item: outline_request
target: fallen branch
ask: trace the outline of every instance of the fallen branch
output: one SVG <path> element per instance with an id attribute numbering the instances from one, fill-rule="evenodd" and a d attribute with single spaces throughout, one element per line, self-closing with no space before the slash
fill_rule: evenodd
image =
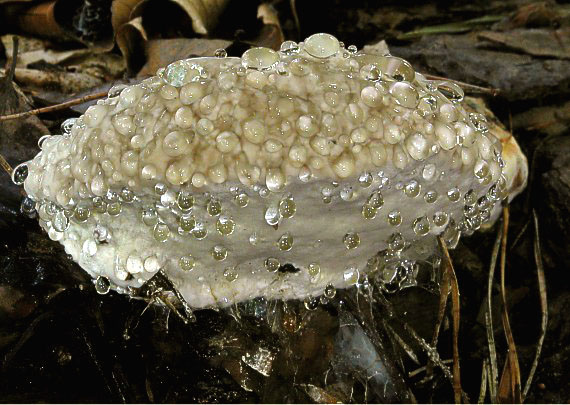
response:
<path id="1" fill-rule="evenodd" d="M 0 122 L 15 119 L 17 119 L 33 115 L 37 115 L 45 113 L 48 113 L 64 109 L 73 106 L 78 105 L 90 101 L 100 99 L 108 95 L 107 91 L 95 93 L 61 103 L 24 112 L 17 113 L 3 116 L 0 116 Z"/>

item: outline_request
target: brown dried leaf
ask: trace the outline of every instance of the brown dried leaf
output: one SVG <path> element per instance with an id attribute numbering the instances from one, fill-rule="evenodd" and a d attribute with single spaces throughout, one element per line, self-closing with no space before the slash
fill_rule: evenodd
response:
<path id="1" fill-rule="evenodd" d="M 228 3 L 228 0 L 170 0 L 172 1 L 180 6 L 188 15 L 192 21 L 192 27 L 196 33 L 205 35 L 217 24 L 218 18 Z"/>
<path id="2" fill-rule="evenodd" d="M 148 0 L 113 0 L 111 8 L 112 18 L 111 20 L 113 29 L 116 35 L 120 28 L 134 18 L 133 14 L 138 5 L 147 1 Z"/>
<path id="3" fill-rule="evenodd" d="M 513 130 L 536 131 L 543 133 L 549 136 L 561 135 L 568 131 L 570 124 L 570 101 L 560 105 L 555 105 L 536 107 L 521 113 L 513 116 Z"/>
<path id="4" fill-rule="evenodd" d="M 144 62 L 144 54 L 145 44 L 148 39 L 146 32 L 142 24 L 142 17 L 138 17 L 122 25 L 118 30 L 116 34 L 116 42 L 125 60 L 127 71 L 130 75 L 137 71 Z"/>
<path id="5" fill-rule="evenodd" d="M 17 82 L 25 85 L 27 90 L 38 90 L 40 91 L 48 89 L 54 90 L 66 94 L 70 94 L 99 85 L 103 82 L 101 79 L 96 78 L 89 74 L 62 71 L 47 71 L 34 69 L 16 68 L 14 77 Z M 0 74 L 5 74 L 4 70 L 0 68 Z"/>
<path id="6" fill-rule="evenodd" d="M 202 39 L 196 38 L 192 39 L 182 38 L 176 39 L 152 40 L 147 42 L 146 47 L 147 62 L 139 72 L 137 77 L 144 77 L 156 74 L 157 69 L 165 66 L 174 61 L 194 56 L 213 56 L 216 49 L 225 48 L 230 45 L 231 41 L 215 39 Z"/>

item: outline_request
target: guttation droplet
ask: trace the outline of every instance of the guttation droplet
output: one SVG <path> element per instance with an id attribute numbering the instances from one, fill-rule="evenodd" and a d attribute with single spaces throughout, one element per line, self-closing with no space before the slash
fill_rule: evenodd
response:
<path id="1" fill-rule="evenodd" d="M 230 235 L 234 232 L 235 226 L 235 222 L 230 218 L 224 215 L 223 215 L 218 218 L 218 219 L 216 223 L 216 228 L 219 234 L 223 235 L 224 236 Z"/>
<path id="2" fill-rule="evenodd" d="M 347 249 L 353 249 L 357 248 L 360 244 L 360 237 L 357 233 L 353 232 L 349 232 L 343 237 L 343 241 Z"/>
<path id="3" fill-rule="evenodd" d="M 194 268 L 195 264 L 195 260 L 193 256 L 189 255 L 186 255 L 179 258 L 179 265 L 182 270 L 185 271 L 190 271 Z"/>
<path id="4" fill-rule="evenodd" d="M 236 280 L 238 277 L 238 273 L 235 267 L 228 267 L 224 270 L 223 274 L 226 279 L 228 282 L 232 282 Z"/>
<path id="5" fill-rule="evenodd" d="M 212 248 L 211 254 L 214 259 L 214 260 L 221 261 L 225 260 L 227 256 L 228 252 L 226 248 L 222 246 L 218 245 L 217 245 Z"/>
<path id="6" fill-rule="evenodd" d="M 401 224 L 402 220 L 401 214 L 400 211 L 393 211 L 389 213 L 388 214 L 388 221 L 390 225 L 394 226 L 398 226 Z"/>
<path id="7" fill-rule="evenodd" d="M 107 294 L 110 290 L 110 282 L 108 278 L 104 276 L 98 276 L 95 282 L 95 288 L 98 294 L 104 295 Z"/>
<path id="8" fill-rule="evenodd" d="M 425 236 L 428 232 L 429 234 L 430 226 L 429 222 L 427 218 L 428 217 L 423 216 L 424 217 L 417 218 L 413 223 L 413 229 L 416 234 L 420 236 Z"/>
<path id="9" fill-rule="evenodd" d="M 22 163 L 12 170 L 12 180 L 14 184 L 18 185 L 22 185 L 25 181 L 28 176 L 29 171 L 27 163 Z"/>
<path id="10" fill-rule="evenodd" d="M 295 215 L 296 211 L 296 204 L 292 197 L 290 196 L 280 201 L 279 206 L 279 214 L 284 218 L 291 218 Z"/>
<path id="11" fill-rule="evenodd" d="M 275 272 L 279 269 L 280 265 L 280 264 L 279 260 L 275 258 L 270 257 L 266 259 L 264 263 L 265 268 L 270 272 Z"/>
<path id="12" fill-rule="evenodd" d="M 256 47 L 248 50 L 242 55 L 241 60 L 243 66 L 247 68 L 258 70 L 266 70 L 270 68 L 276 64 L 279 60 L 279 55 L 274 51 L 268 48 L 260 47 Z"/>
<path id="13" fill-rule="evenodd" d="M 292 249 L 293 245 L 293 236 L 288 233 L 284 233 L 278 240 L 278 246 L 280 250 L 284 251 L 288 251 Z"/>

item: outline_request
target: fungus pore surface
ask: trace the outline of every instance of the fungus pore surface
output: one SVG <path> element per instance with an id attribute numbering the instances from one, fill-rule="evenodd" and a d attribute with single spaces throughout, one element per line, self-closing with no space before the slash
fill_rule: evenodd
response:
<path id="1" fill-rule="evenodd" d="M 251 48 L 239 59 L 218 51 L 216 56 L 177 61 L 137 85 L 115 88 L 80 118 L 64 122 L 62 135 L 42 137 L 38 156 L 14 169 L 14 181 L 25 186 L 24 211 L 37 211 L 40 224 L 93 278 L 100 293 L 110 289 L 133 294 L 161 269 L 191 307 L 223 306 L 260 296 L 270 299 L 308 298 L 357 283 L 372 273 L 386 285 L 413 281 L 418 262 L 434 254 L 438 234 L 453 248 L 462 233 L 471 233 L 492 217 L 497 204 L 508 195 L 511 176 L 501 156 L 501 143 L 489 132 L 485 116 L 466 112 L 462 107 L 463 93 L 454 83 L 428 81 L 405 61 L 390 55 L 370 55 L 345 46 L 329 34 L 316 34 L 299 43 L 285 41 L 278 52 L 265 48 Z"/>

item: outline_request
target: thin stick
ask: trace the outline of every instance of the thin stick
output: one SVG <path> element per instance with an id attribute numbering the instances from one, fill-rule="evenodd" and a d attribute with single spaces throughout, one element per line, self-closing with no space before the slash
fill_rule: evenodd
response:
<path id="1" fill-rule="evenodd" d="M 502 319 L 503 327 L 508 345 L 508 351 L 507 358 L 499 387 L 499 402 L 509 402 L 522 403 L 521 390 L 520 371 L 516 346 L 510 325 L 508 313 L 506 297 L 505 277 L 507 242 L 509 219 L 509 209 L 507 204 L 503 208 L 503 232 L 501 244 L 500 273 L 501 271 L 501 294 L 503 310 L 502 313 Z"/>
<path id="2" fill-rule="evenodd" d="M 500 89 L 492 88 L 488 88 L 467 83 L 452 79 L 440 76 L 429 74 L 423 74 L 427 79 L 432 80 L 441 80 L 450 81 L 458 85 L 464 89 L 470 91 L 474 92 L 479 93 L 489 94 L 493 96 L 497 96 L 500 92 Z"/>
<path id="3" fill-rule="evenodd" d="M 0 122 L 15 119 L 26 117 L 32 115 L 37 115 L 56 111 L 61 110 L 66 108 L 84 103 L 90 101 L 102 98 L 107 96 L 108 92 L 98 92 L 61 103 L 28 111 L 2 116 L 0 116 Z"/>
<path id="4" fill-rule="evenodd" d="M 427 370 L 427 366 L 422 366 L 410 372 L 409 371 L 408 377 L 411 378 Z M 453 363 L 453 359 L 445 359 L 447 360 L 442 360 L 442 363 L 445 364 L 449 364 Z"/>
<path id="5" fill-rule="evenodd" d="M 537 274 L 539 289 L 542 318 L 541 327 L 541 333 L 537 345 L 536 353 L 523 391 L 522 398 L 525 399 L 530 388 L 538 363 L 546 333 L 548 321 L 548 316 L 547 295 L 545 278 L 540 245 L 539 227 L 538 218 L 535 210 L 533 208 L 534 225 L 535 229 L 534 252 L 535 261 L 537 268 Z"/>
<path id="6" fill-rule="evenodd" d="M 11 166 L 1 154 L 0 155 L 0 166 L 7 172 L 9 176 L 12 176 L 13 169 Z"/>
<path id="7" fill-rule="evenodd" d="M 442 324 L 446 309 L 450 286 L 450 279 L 449 274 L 446 267 L 445 267 L 443 272 L 440 290 L 440 296 L 439 303 L 438 316 L 434 330 L 431 343 L 432 347 L 437 347 L 438 338 L 440 329 Z M 427 370 L 428 377 L 433 371 L 432 363 L 428 361 Z"/>
<path id="8" fill-rule="evenodd" d="M 460 312 L 459 291 L 456 274 L 455 273 L 450 255 L 445 242 L 441 236 L 438 236 L 438 240 L 443 251 L 446 262 L 446 272 L 448 273 L 451 286 L 452 296 L 452 308 L 453 330 L 453 356 L 454 360 L 453 369 L 453 385 L 455 400 L 456 403 L 461 403 L 462 397 L 462 392 L 460 376 L 460 365 L 458 345 L 459 328 L 460 320 Z"/>
<path id="9" fill-rule="evenodd" d="M 496 349 L 494 337 L 494 333 L 492 311 L 492 288 L 495 270 L 502 238 L 502 228 L 500 227 L 493 247 L 489 271 L 487 290 L 487 309 L 485 313 L 485 318 L 487 338 L 489 350 L 489 389 L 491 398 L 491 402 L 496 402 L 498 379 L 498 370 Z"/>

